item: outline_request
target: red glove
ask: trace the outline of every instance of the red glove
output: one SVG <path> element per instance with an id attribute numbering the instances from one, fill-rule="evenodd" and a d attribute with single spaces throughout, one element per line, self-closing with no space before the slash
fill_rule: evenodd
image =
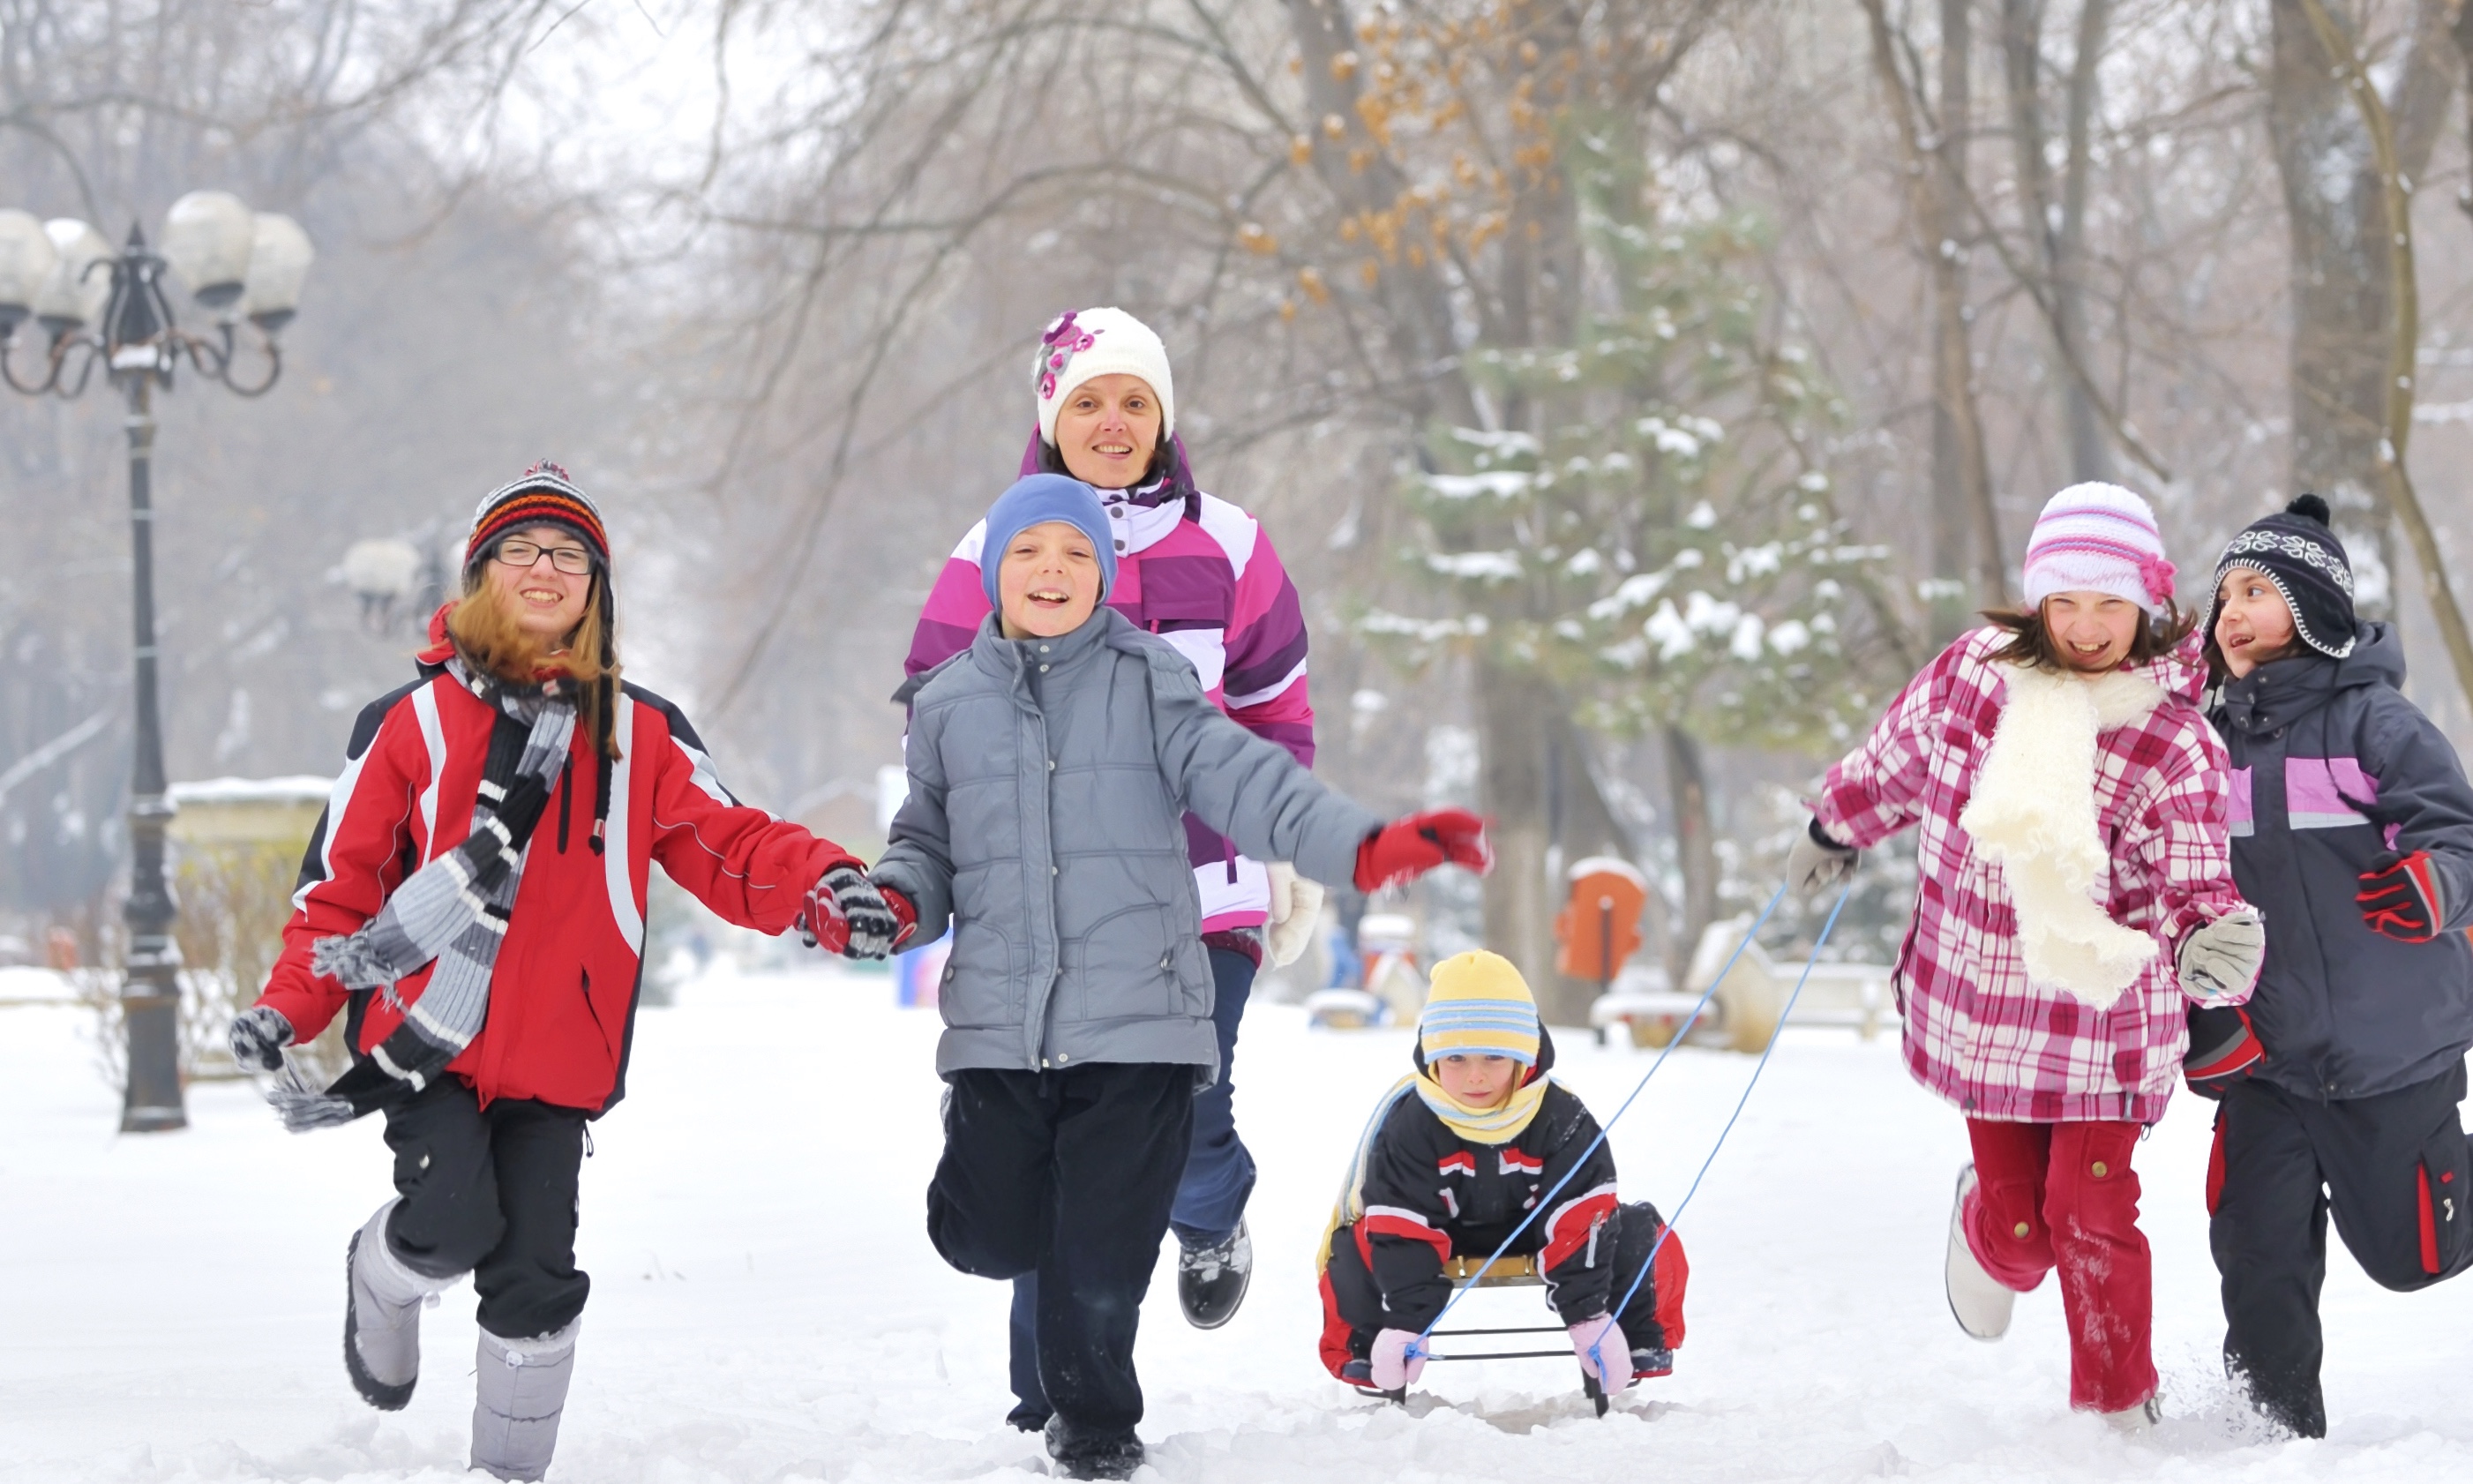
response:
<path id="1" fill-rule="evenodd" d="M 2370 869 L 2360 875 L 2356 902 L 2368 927 L 2381 935 L 2405 943 L 2428 943 L 2437 936 L 2445 920 L 2441 891 L 2427 851 L 2417 850 L 2406 854 L 2390 850 L 2374 857 Z"/>
<path id="2" fill-rule="evenodd" d="M 1445 864 L 1456 864 L 1482 876 L 1493 868 L 1493 852 L 1484 833 L 1485 821 L 1467 810 L 1449 808 L 1410 815 L 1386 826 L 1368 836 L 1360 846 L 1355 871 L 1355 884 L 1360 891 L 1369 892 L 1403 884 Z"/>
<path id="3" fill-rule="evenodd" d="M 877 889 L 885 904 L 895 917 L 899 925 L 891 945 L 897 951 L 906 945 L 916 932 L 918 921 L 917 910 L 904 895 L 890 887 L 880 886 Z"/>

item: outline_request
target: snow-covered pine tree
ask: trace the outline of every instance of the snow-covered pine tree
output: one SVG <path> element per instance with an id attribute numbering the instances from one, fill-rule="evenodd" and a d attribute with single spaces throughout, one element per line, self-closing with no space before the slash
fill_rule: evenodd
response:
<path id="1" fill-rule="evenodd" d="M 1648 203 L 1637 156 L 1597 136 L 1566 141 L 1568 178 L 1576 182 L 1592 300 L 1572 345 L 1543 349 L 1473 348 L 1467 364 L 1497 426 L 1438 428 L 1407 493 L 1421 525 L 1407 561 L 1439 601 L 1426 614 L 1368 613 L 1362 628 L 1422 649 L 1444 645 L 1480 655 L 1488 671 L 1531 673 L 1599 736 L 1655 736 L 1665 752 L 1682 898 L 1675 968 L 1717 912 L 1719 878 L 1704 746 L 1747 746 L 1813 755 L 1848 745 L 1885 695 L 1881 683 L 1909 657 L 1888 597 L 1888 548 L 1854 543 L 1836 511 L 1826 459 L 1840 411 L 1835 393 L 1781 328 L 1785 318 L 1761 284 L 1759 224 L 1742 218 L 1663 219 Z M 1499 840 L 1504 867 L 1552 874 L 1555 841 Z"/>

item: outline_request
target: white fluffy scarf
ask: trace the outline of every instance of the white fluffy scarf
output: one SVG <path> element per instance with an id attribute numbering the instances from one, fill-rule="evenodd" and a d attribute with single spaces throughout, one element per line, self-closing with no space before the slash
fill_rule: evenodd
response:
<path id="1" fill-rule="evenodd" d="M 2160 687 L 2141 676 L 2116 671 L 2094 682 L 2024 666 L 2010 666 L 2006 700 L 1971 800 L 1958 819 L 1986 859 L 2001 865 L 2016 913 L 2025 966 L 2031 980 L 2057 986 L 2099 1011 L 2108 1010 L 2158 951 L 2152 935 L 2115 923 L 2093 894 L 2107 854 L 2094 808 L 2098 733 L 2144 719 L 2166 698 Z"/>

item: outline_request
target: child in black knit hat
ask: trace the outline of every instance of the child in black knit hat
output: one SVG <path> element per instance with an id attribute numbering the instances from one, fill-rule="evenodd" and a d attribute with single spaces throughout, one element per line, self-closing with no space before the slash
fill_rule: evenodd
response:
<path id="1" fill-rule="evenodd" d="M 2459 1116 L 2473 1032 L 2473 791 L 2448 740 L 2401 692 L 2404 646 L 2389 625 L 2356 618 L 2349 563 L 2321 499 L 2306 494 L 2234 537 L 2217 569 L 2208 651 L 2218 693 L 2210 713 L 2233 763 L 2232 863 L 2241 893 L 2265 916 L 2269 950 L 2248 1013 L 2256 1049 L 2192 1065 L 2193 1085 L 2221 1097 L 2208 1184 L 2212 1250 L 2222 1277 L 2227 1367 L 2263 1414 L 2300 1436 L 2324 1436 L 2319 1313 L 2328 1214 L 2365 1272 L 2391 1290 L 2422 1288 L 2473 1265 L 2473 1160 Z"/>

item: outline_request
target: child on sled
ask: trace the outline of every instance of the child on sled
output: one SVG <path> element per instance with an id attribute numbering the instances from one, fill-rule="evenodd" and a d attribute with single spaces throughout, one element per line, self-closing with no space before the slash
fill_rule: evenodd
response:
<path id="1" fill-rule="evenodd" d="M 1325 1322 L 1320 1355 L 1333 1376 L 1370 1394 L 1397 1393 L 1416 1381 L 1430 1352 L 1423 1335 L 1451 1298 L 1450 1258 L 1488 1258 L 1543 1201 L 1549 1205 L 1512 1239 L 1504 1257 L 1533 1257 L 1584 1373 L 1610 1396 L 1638 1378 L 1667 1376 L 1684 1334 L 1685 1253 L 1650 1204 L 1620 1204 L 1613 1157 L 1581 1099 L 1548 1078 L 1553 1052 L 1525 982 L 1508 960 L 1481 950 L 1456 954 L 1436 966 L 1419 1030 L 1414 1071 L 1385 1096 L 1363 1133 L 1321 1255 Z"/>
<path id="2" fill-rule="evenodd" d="M 1053 1460 L 1072 1478 L 1126 1478 L 1140 1465 L 1142 1399 L 1131 1356 L 1139 1315 L 1188 1157 L 1195 1093 L 1217 1074 L 1212 982 L 1182 817 L 1189 811 L 1254 859 L 1294 862 L 1301 874 L 1377 890 L 1450 862 L 1479 870 L 1491 863 L 1477 818 L 1440 810 L 1388 825 L 1322 785 L 1283 747 L 1248 732 L 1211 703 L 1189 660 L 1101 602 L 1116 572 L 1109 515 L 1088 484 L 1041 473 L 1016 483 L 987 515 L 983 582 L 992 609 L 970 646 L 903 688 L 914 708 L 906 757 L 910 791 L 872 876 L 894 913 L 927 942 L 954 928 L 939 1003 L 946 1025 L 936 1067 L 948 1084 L 945 1149 L 927 1194 L 928 1235 L 956 1270 L 1007 1281 L 1036 1273 L 1038 1376 L 1053 1412 L 1044 1436 Z"/>

